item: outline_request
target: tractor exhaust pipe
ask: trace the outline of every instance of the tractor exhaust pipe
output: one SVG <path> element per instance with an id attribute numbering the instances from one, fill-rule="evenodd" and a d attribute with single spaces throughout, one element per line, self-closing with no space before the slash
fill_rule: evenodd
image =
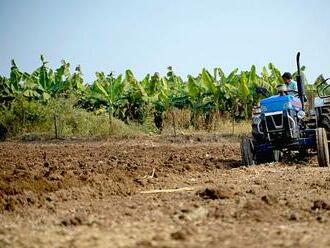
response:
<path id="1" fill-rule="evenodd" d="M 302 106 L 302 110 L 304 110 L 304 86 L 302 80 L 300 68 L 300 52 L 298 52 L 296 57 L 297 67 L 297 74 L 296 79 L 298 91 L 298 94 L 301 101 Z"/>

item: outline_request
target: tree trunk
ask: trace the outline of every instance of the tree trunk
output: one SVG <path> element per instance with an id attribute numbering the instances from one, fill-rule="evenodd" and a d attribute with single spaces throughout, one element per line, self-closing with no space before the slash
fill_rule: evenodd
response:
<path id="1" fill-rule="evenodd" d="M 109 121 L 109 137 L 111 135 L 112 127 L 112 113 L 109 109 L 109 117 L 108 115 Z"/>
<path id="2" fill-rule="evenodd" d="M 222 116 L 222 114 L 220 109 L 219 107 L 217 113 L 218 116 L 218 120 L 216 121 L 220 121 Z"/>
<path id="3" fill-rule="evenodd" d="M 53 117 L 54 117 L 54 127 L 55 135 L 55 139 L 58 139 L 58 134 L 57 121 L 57 117 L 55 113 Z"/>
<path id="4" fill-rule="evenodd" d="M 195 116 L 195 111 L 193 110 L 191 110 L 190 123 L 190 125 L 194 128 L 195 128 L 195 124 L 194 120 Z"/>
<path id="5" fill-rule="evenodd" d="M 234 135 L 235 129 L 235 115 L 234 113 L 232 120 L 232 135 Z"/>
<path id="6" fill-rule="evenodd" d="M 237 109 L 236 105 L 233 110 L 232 117 L 232 135 L 234 135 L 235 131 L 235 114 Z"/>
<path id="7" fill-rule="evenodd" d="M 24 101 L 22 101 L 23 109 L 23 117 L 22 122 L 23 130 L 24 134 L 26 130 L 25 131 L 26 123 L 26 117 L 25 110 Z"/>
<path id="8" fill-rule="evenodd" d="M 171 111 L 172 119 L 172 125 L 174 133 L 174 136 L 176 136 L 176 127 L 175 118 L 174 111 Z"/>

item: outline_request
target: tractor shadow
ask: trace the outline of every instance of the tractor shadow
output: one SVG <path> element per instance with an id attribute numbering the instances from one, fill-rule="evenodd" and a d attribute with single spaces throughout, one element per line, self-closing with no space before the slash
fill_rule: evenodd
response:
<path id="1" fill-rule="evenodd" d="M 220 159 L 216 161 L 219 162 L 221 164 L 221 168 L 228 169 L 232 169 L 241 167 L 245 167 L 241 164 L 243 163 L 239 160 L 231 159 Z"/>

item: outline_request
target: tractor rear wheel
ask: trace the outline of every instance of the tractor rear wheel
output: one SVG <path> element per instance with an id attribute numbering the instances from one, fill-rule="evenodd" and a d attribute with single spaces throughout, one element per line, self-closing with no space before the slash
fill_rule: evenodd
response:
<path id="1" fill-rule="evenodd" d="M 316 139 L 317 151 L 318 163 L 320 167 L 327 167 L 329 164 L 329 150 L 328 143 L 327 134 L 324 128 L 317 128 L 316 131 Z"/>
<path id="2" fill-rule="evenodd" d="M 243 165 L 248 166 L 250 166 L 254 164 L 253 157 L 253 147 L 251 138 L 245 137 L 243 137 L 241 141 L 241 156 Z"/>

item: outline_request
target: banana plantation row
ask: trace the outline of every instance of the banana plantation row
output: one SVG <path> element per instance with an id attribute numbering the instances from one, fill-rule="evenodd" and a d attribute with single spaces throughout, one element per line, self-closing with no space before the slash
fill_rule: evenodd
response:
<path id="1" fill-rule="evenodd" d="M 155 126 L 161 129 L 164 113 L 173 111 L 177 109 L 189 109 L 191 113 L 191 125 L 194 125 L 194 119 L 198 117 L 206 120 L 212 116 L 227 117 L 238 119 L 249 118 L 253 105 L 260 101 L 260 97 L 255 91 L 256 87 L 265 87 L 271 94 L 275 92 L 276 85 L 282 82 L 281 73 L 271 62 L 267 67 L 263 67 L 259 75 L 254 65 L 247 71 L 234 70 L 227 75 L 219 68 L 215 68 L 211 73 L 204 68 L 199 75 L 195 76 L 188 75 L 187 79 L 183 79 L 175 74 L 172 67 L 168 67 L 167 76 L 161 76 L 158 72 L 152 75 L 148 74 L 140 81 L 135 78 L 131 70 L 126 70 L 125 75 L 106 74 L 102 72 L 96 72 L 96 79 L 91 85 L 84 82 L 80 66 L 76 67 L 75 71 L 71 74 L 69 62 L 62 61 L 61 66 L 55 70 L 49 68 L 43 56 L 41 56 L 41 66 L 31 73 L 21 72 L 13 59 L 9 78 L 0 75 L 0 111 L 5 111 L 11 107 L 11 102 L 17 98 L 23 98 L 29 101 L 36 101 L 46 104 L 52 99 L 63 98 L 74 96 L 78 99 L 74 107 L 98 113 L 108 112 L 110 120 L 115 117 L 126 122 L 134 122 L 143 123 L 147 115 L 153 114 Z M 307 91 L 313 93 L 313 85 L 306 84 Z"/>

